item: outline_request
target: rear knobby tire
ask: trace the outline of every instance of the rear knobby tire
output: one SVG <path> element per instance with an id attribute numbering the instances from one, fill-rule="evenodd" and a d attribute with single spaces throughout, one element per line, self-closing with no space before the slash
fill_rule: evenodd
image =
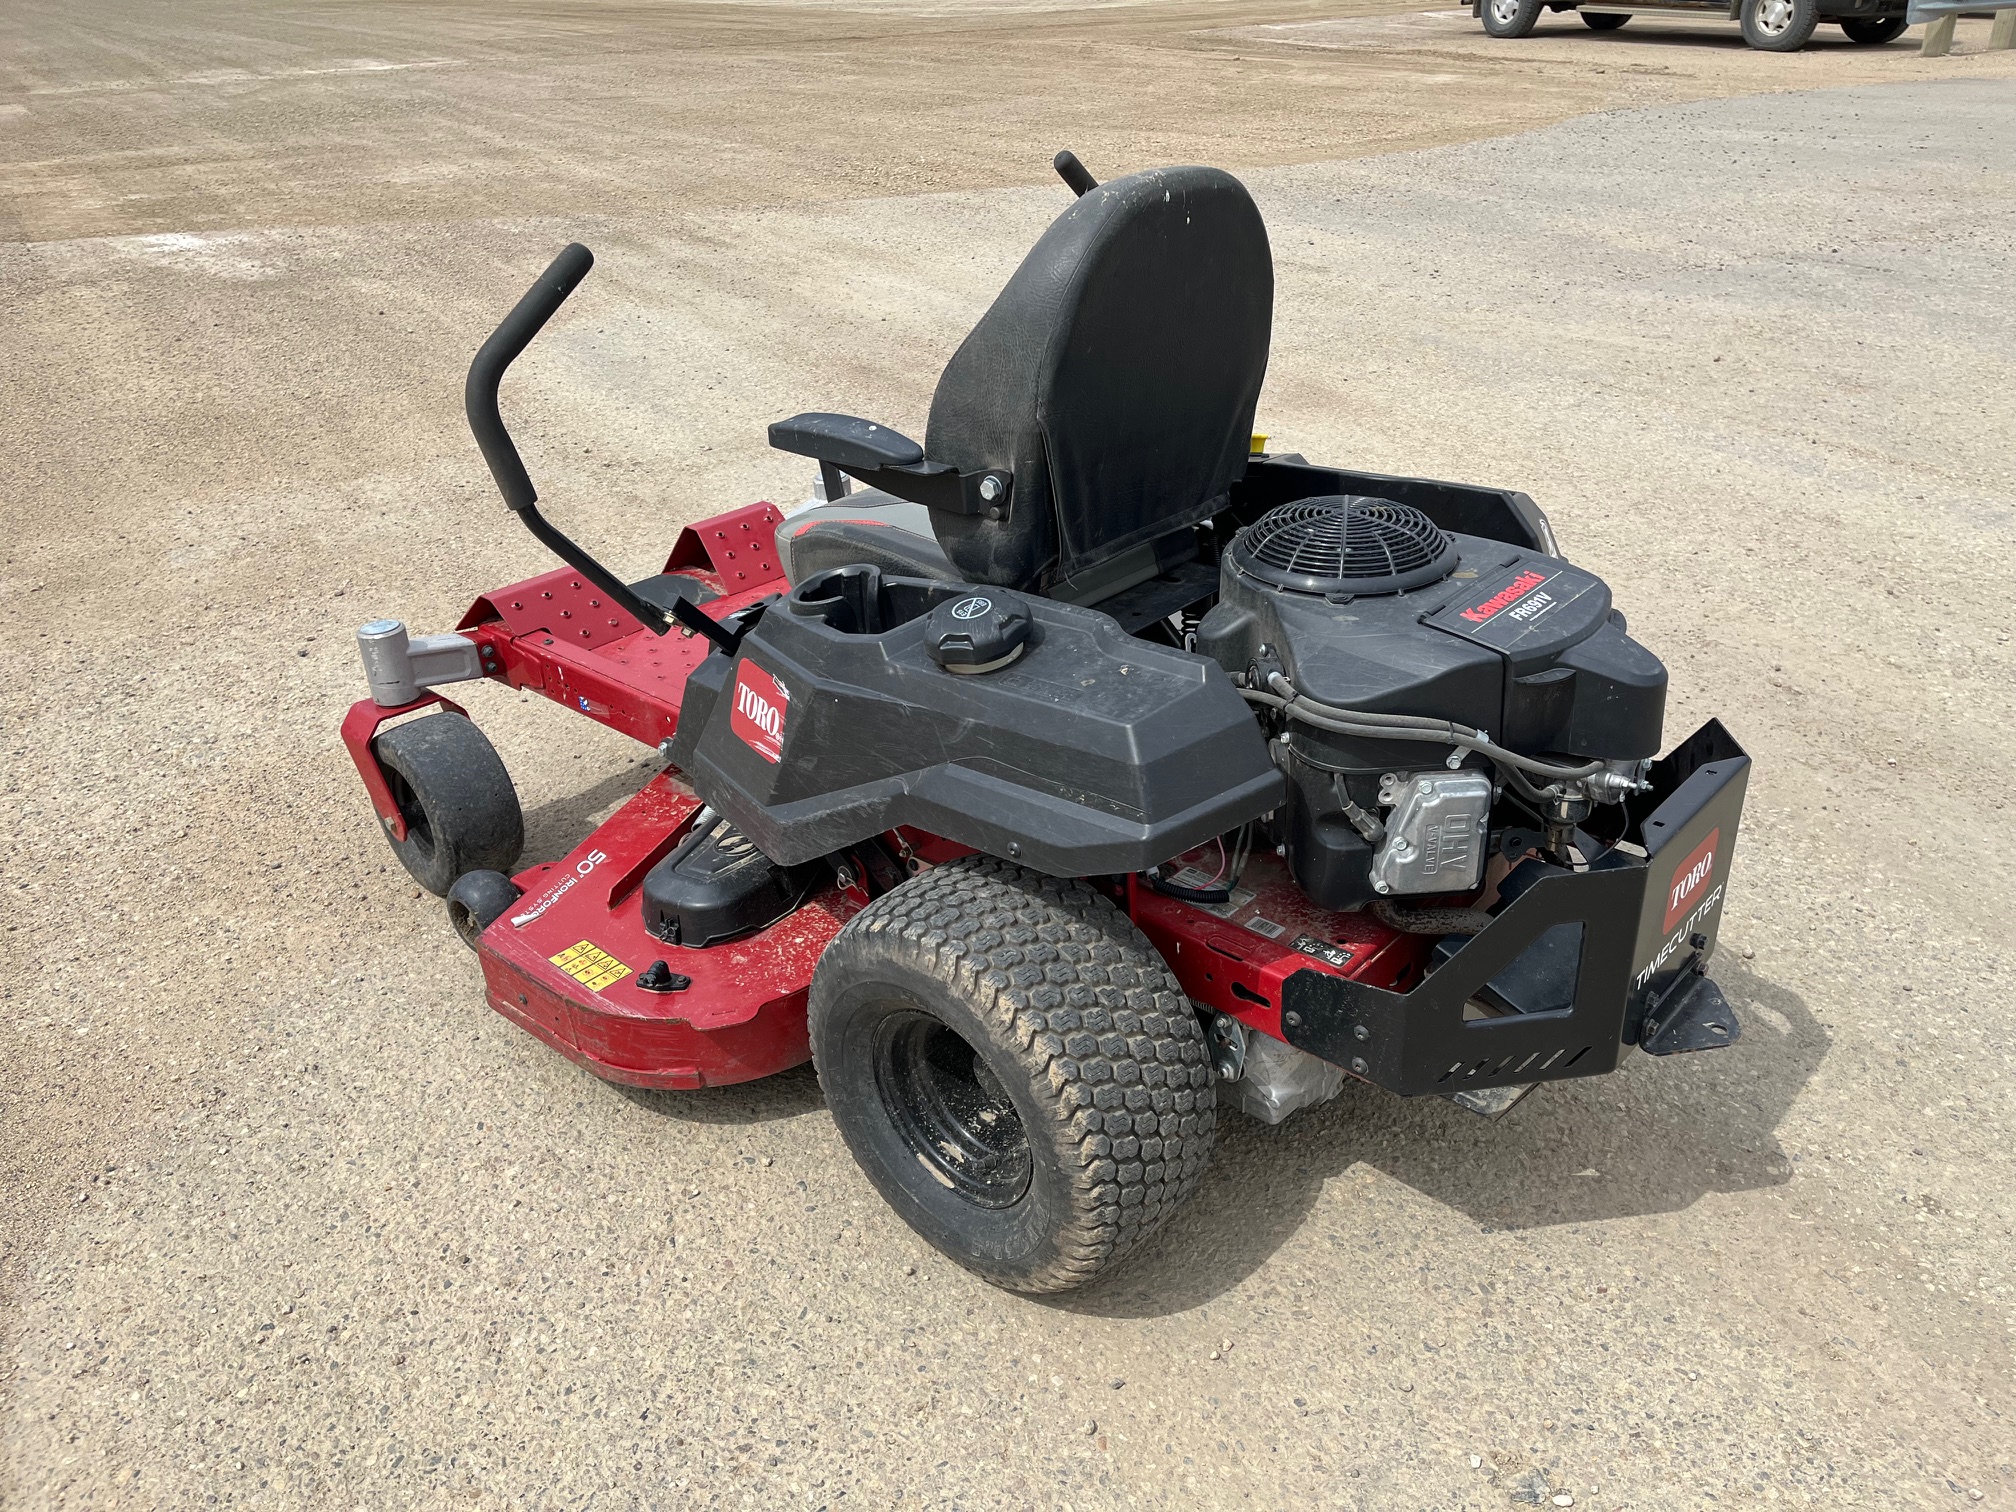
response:
<path id="1" fill-rule="evenodd" d="M 1817 0 L 1743 0 L 1740 12 L 1741 32 L 1747 44 L 1756 49 L 1777 52 L 1794 52 L 1803 48 L 1811 38 L 1818 22 Z"/>
<path id="2" fill-rule="evenodd" d="M 1863 45 L 1884 45 L 1901 36 L 1910 23 L 1905 15 L 1874 18 L 1848 18 L 1840 21 L 1841 30 L 1850 41 Z"/>
<path id="3" fill-rule="evenodd" d="M 1594 30 L 1601 31 L 1608 31 L 1620 28 L 1631 19 L 1629 15 L 1623 14 L 1590 12 L 1585 10 L 1578 12 L 1585 25 Z"/>
<path id="4" fill-rule="evenodd" d="M 1533 32 L 1542 9 L 1542 0 L 1482 0 L 1479 13 L 1484 31 L 1493 37 L 1514 39 L 1526 37 Z"/>
<path id="5" fill-rule="evenodd" d="M 1208 1052 L 1196 1014 L 1167 966 L 1126 916 L 1085 883 L 1045 877 L 994 858 L 969 856 L 895 887 L 856 916 L 824 952 L 811 986 L 809 1021 L 814 1060 L 838 1129 L 863 1170 L 899 1215 L 936 1248 L 997 1286 L 1026 1293 L 1058 1292 L 1089 1282 L 1153 1233 L 1197 1184 L 1213 1141 L 1216 1113 Z"/>
<path id="6" fill-rule="evenodd" d="M 386 834 L 398 859 L 420 887 L 444 897 L 462 874 L 480 869 L 509 874 L 523 847 L 523 814 L 510 777 L 492 744 L 467 718 L 445 712 L 395 726 L 376 737 L 374 749 L 408 830 L 403 841 Z"/>

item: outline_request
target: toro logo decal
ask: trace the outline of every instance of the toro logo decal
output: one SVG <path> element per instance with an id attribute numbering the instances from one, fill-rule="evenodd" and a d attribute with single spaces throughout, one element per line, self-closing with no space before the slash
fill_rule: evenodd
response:
<path id="1" fill-rule="evenodd" d="M 784 685 L 751 661 L 745 659 L 740 666 L 733 694 L 731 731 L 765 760 L 774 764 L 781 762 L 781 749 L 790 696 Z"/>
<path id="2" fill-rule="evenodd" d="M 1461 619 L 1474 624 L 1482 624 L 1550 580 L 1550 575 L 1528 568 L 1506 586 L 1482 602 L 1461 611 Z"/>
<path id="3" fill-rule="evenodd" d="M 1697 899 L 1713 877 L 1719 845 L 1720 832 L 1718 827 L 1681 861 L 1670 879 L 1662 932 L 1670 931 Z"/>

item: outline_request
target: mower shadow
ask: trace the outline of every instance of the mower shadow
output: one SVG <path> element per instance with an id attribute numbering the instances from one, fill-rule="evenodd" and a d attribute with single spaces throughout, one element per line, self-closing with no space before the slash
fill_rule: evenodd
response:
<path id="1" fill-rule="evenodd" d="M 1235 1287 L 1299 1235 L 1320 1204 L 1326 1182 L 1365 1166 L 1464 1216 L 1484 1233 L 1629 1218 L 1684 1209 L 1708 1193 L 1753 1190 L 1784 1183 L 1791 1170 L 1774 1132 L 1827 1053 L 1831 1040 L 1800 997 L 1725 957 L 1714 973 L 1744 1021 L 1743 1039 L 1727 1052 L 1657 1061 L 1635 1053 L 1611 1076 L 1543 1085 L 1501 1120 L 1488 1121 L 1438 1098 L 1401 1099 L 1364 1086 L 1271 1128 L 1229 1110 L 1222 1115 L 1216 1153 L 1199 1191 L 1169 1225 L 1108 1280 L 1044 1303 L 1059 1310 L 1111 1317 L 1155 1317 L 1191 1311 Z M 598 1083 L 644 1111 L 690 1124 L 745 1127 L 823 1112 L 825 1097 L 810 1063 L 753 1083 L 694 1091 L 658 1091 Z M 526 813 L 527 862 L 560 858 L 656 771 L 648 759 Z M 1328 1215 L 1328 1243 L 1346 1251 L 1365 1242 L 1347 1207 Z"/>
<path id="2" fill-rule="evenodd" d="M 657 761 L 647 757 L 616 771 L 582 791 L 548 801 L 524 812 L 525 842 L 519 867 L 562 859 L 582 843 L 600 821 L 635 794 L 661 769 Z"/>
<path id="3" fill-rule="evenodd" d="M 721 1126 L 753 1125 L 797 1117 L 825 1110 L 825 1099 L 813 1066 L 809 1063 L 754 1081 L 724 1087 L 673 1091 L 646 1089 L 605 1082 L 607 1089 L 650 1113 L 685 1122 Z"/>
<path id="4" fill-rule="evenodd" d="M 1062 1310 L 1112 1317 L 1162 1317 L 1204 1305 L 1250 1276 L 1300 1233 L 1317 1208 L 1326 1182 L 1364 1165 L 1465 1216 L 1486 1233 L 1636 1217 L 1685 1209 L 1706 1194 L 1760 1189 L 1788 1181 L 1791 1168 L 1774 1132 L 1827 1053 L 1831 1039 L 1800 998 L 1733 962 L 1718 962 L 1716 976 L 1743 1018 L 1743 1038 L 1728 1052 L 1657 1061 L 1634 1053 L 1616 1075 L 1542 1086 L 1501 1120 L 1488 1121 L 1438 1098 L 1403 1099 L 1364 1087 L 1270 1129 L 1234 1112 L 1223 1115 L 1217 1149 L 1202 1188 L 1161 1234 L 1108 1281 L 1049 1302 Z M 1347 1252 L 1365 1242 L 1345 1208 L 1325 1215 L 1329 1243 Z"/>

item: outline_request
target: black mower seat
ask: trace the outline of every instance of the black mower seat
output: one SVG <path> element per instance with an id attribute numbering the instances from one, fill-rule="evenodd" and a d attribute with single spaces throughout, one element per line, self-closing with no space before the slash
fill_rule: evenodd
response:
<path id="1" fill-rule="evenodd" d="M 949 362 L 936 389 L 923 446 L 883 427 L 837 415 L 807 414 L 771 427 L 772 443 L 851 473 L 871 486 L 928 506 L 932 532 L 959 579 L 1039 591 L 1090 575 L 1120 556 L 1184 534 L 1216 512 L 1245 468 L 1270 337 L 1273 278 L 1265 227 L 1245 187 L 1219 169 L 1178 167 L 1134 174 L 1088 190 L 1052 224 Z"/>

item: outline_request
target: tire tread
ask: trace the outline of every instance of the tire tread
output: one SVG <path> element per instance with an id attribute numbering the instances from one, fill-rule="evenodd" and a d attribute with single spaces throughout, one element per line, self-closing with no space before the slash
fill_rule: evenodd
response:
<path id="1" fill-rule="evenodd" d="M 1053 1113 L 1051 1128 L 1028 1130 L 1033 1144 L 1047 1135 L 1067 1174 L 1071 1209 L 1045 1268 L 995 1280 L 1018 1291 L 1049 1292 L 1080 1286 L 1136 1248 L 1196 1188 L 1215 1135 L 1215 1101 L 1207 1046 L 1197 1018 L 1173 973 L 1126 916 L 1082 881 L 1054 879 L 991 857 L 968 857 L 915 877 L 864 908 L 828 948 L 814 979 L 811 1010 L 815 1023 L 840 978 L 886 955 L 900 959 L 965 1000 L 1017 1064 L 1030 1089 L 1048 1093 Z"/>
<path id="2" fill-rule="evenodd" d="M 510 874 L 522 850 L 524 841 L 522 810 L 509 774 L 490 740 L 468 718 L 445 711 L 391 727 L 376 737 L 374 748 L 380 763 L 406 782 L 427 815 L 432 836 L 431 848 L 386 836 L 396 856 L 418 884 L 438 896 L 445 896 L 462 875 L 480 869 Z"/>

